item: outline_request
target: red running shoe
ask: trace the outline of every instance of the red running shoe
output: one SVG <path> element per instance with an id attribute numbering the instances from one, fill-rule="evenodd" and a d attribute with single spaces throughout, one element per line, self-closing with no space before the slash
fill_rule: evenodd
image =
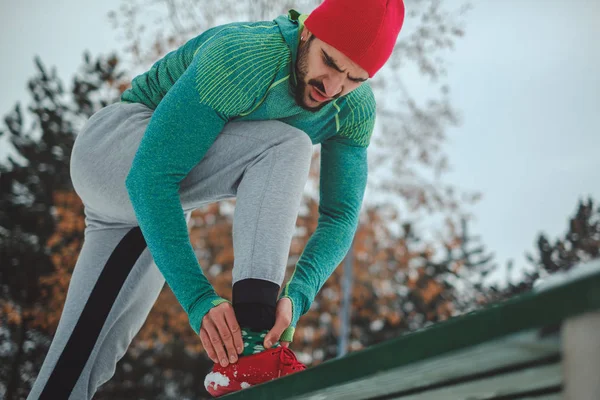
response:
<path id="1" fill-rule="evenodd" d="M 257 354 L 242 357 L 234 364 L 230 364 L 226 367 L 223 367 L 219 364 L 214 364 L 212 371 L 206 376 L 204 384 L 206 389 L 213 397 L 217 397 L 234 392 L 288 375 L 306 369 L 305 365 L 298 361 L 293 351 L 286 347 L 280 346 L 280 347 L 269 349 Z"/>

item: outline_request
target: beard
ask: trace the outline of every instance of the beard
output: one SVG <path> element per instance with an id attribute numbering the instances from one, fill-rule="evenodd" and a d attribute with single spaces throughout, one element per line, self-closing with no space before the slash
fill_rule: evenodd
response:
<path id="1" fill-rule="evenodd" d="M 297 82 L 295 89 L 295 100 L 298 106 L 310 112 L 318 112 L 330 102 L 324 102 L 314 107 L 308 106 L 305 101 L 306 94 L 310 89 L 309 85 L 313 86 L 325 93 L 325 89 L 322 82 L 312 79 L 307 82 L 306 78 L 308 74 L 308 55 L 311 43 L 316 37 L 312 35 L 305 44 L 299 46 L 297 60 L 295 68 L 296 72 Z"/>

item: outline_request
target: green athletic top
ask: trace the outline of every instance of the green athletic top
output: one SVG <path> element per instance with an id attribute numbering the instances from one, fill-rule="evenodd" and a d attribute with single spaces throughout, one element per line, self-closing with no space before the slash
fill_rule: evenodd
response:
<path id="1" fill-rule="evenodd" d="M 290 298 L 293 306 L 293 321 L 280 340 L 291 341 L 298 318 L 307 312 L 317 293 L 348 252 L 356 230 L 367 179 L 367 151 L 375 120 L 375 100 L 371 89 L 365 82 L 352 92 L 331 102 L 316 113 L 304 110 L 295 103 L 293 92 L 296 83 L 295 68 L 300 29 L 307 16 L 292 10 L 272 21 L 249 23 L 232 23 L 211 28 L 155 63 L 150 70 L 132 79 L 132 87 L 122 94 L 121 101 L 145 104 L 154 110 L 126 181 L 126 186 L 141 229 L 156 263 L 186 313 L 195 332 L 199 333 L 203 316 L 213 307 L 228 300 L 219 297 L 201 270 L 191 245 L 178 191 L 179 184 L 193 167 L 198 164 L 228 121 L 263 120 L 278 120 L 303 130 L 315 144 L 321 143 L 320 201 L 318 227 L 308 242 L 296 266 L 294 273 L 283 289 L 280 296 Z"/>

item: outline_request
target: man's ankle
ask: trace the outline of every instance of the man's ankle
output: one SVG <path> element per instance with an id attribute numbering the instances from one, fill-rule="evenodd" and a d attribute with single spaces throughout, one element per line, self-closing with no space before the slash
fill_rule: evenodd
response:
<path id="1" fill-rule="evenodd" d="M 269 330 L 255 331 L 248 328 L 242 328 L 242 339 L 244 343 L 244 348 L 243 353 L 239 355 L 241 357 L 260 353 L 266 350 L 264 347 L 264 339 Z M 280 347 L 278 342 L 271 347 Z"/>
<path id="2" fill-rule="evenodd" d="M 245 279 L 235 283 L 233 287 L 232 301 L 237 321 L 241 328 L 247 328 L 254 331 L 260 332 L 265 330 L 269 330 L 275 325 L 275 317 L 276 303 L 279 290 L 279 286 L 273 282 L 257 279 Z"/>

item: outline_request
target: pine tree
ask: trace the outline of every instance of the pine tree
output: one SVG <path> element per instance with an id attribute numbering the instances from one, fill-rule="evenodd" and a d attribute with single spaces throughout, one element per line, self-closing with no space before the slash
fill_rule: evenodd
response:
<path id="1" fill-rule="evenodd" d="M 600 206 L 594 204 L 593 198 L 588 198 L 587 201 L 580 200 L 573 217 L 569 218 L 569 224 L 568 229 L 563 238 L 556 239 L 552 244 L 545 234 L 540 234 L 537 241 L 538 257 L 528 255 L 528 259 L 535 267 L 543 269 L 544 273 L 551 274 L 560 271 L 566 271 L 583 262 L 600 257 Z"/>
<path id="2" fill-rule="evenodd" d="M 586 201 L 580 200 L 573 216 L 569 218 L 567 231 L 562 238 L 558 238 L 553 241 L 544 233 L 539 234 L 537 240 L 537 254 L 525 254 L 532 267 L 523 272 L 524 276 L 518 282 L 510 281 L 506 288 L 500 289 L 496 286 L 490 287 L 490 294 L 497 301 L 530 291 L 533 287 L 536 281 L 542 277 L 559 272 L 567 271 L 581 263 L 600 258 L 600 206 L 594 204 L 594 200 L 590 197 Z M 513 267 L 512 262 L 509 266 L 509 272 Z"/>

